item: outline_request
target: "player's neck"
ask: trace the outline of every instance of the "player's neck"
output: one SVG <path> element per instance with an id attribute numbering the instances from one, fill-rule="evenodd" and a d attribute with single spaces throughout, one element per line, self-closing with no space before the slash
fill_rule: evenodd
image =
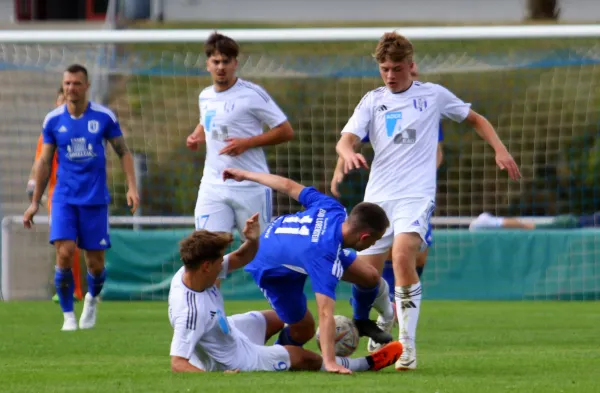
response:
<path id="1" fill-rule="evenodd" d="M 88 105 L 88 100 L 83 100 L 85 101 L 73 102 L 67 102 L 67 109 L 69 113 L 72 117 L 79 118 L 85 111 Z"/>
<path id="2" fill-rule="evenodd" d="M 238 78 L 237 77 L 233 77 L 227 84 L 221 84 L 213 83 L 214 89 L 217 92 L 223 92 L 231 88 L 237 82 Z"/>
<path id="3" fill-rule="evenodd" d="M 201 292 L 214 285 L 214 282 L 210 283 L 206 280 L 206 278 L 193 273 L 193 272 L 184 271 L 183 277 L 182 278 L 184 285 L 193 291 Z"/>
<path id="4" fill-rule="evenodd" d="M 409 80 L 405 85 L 401 86 L 395 86 L 395 88 L 393 90 L 388 88 L 389 89 L 391 93 L 396 94 L 404 93 L 412 87 L 413 81 L 411 81 Z"/>

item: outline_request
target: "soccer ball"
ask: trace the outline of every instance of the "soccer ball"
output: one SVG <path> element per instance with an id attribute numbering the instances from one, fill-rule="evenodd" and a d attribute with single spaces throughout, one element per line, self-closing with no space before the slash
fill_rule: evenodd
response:
<path id="1" fill-rule="evenodd" d="M 345 357 L 349 356 L 355 352 L 359 344 L 359 332 L 351 319 L 341 315 L 335 315 L 334 320 L 336 329 L 335 340 L 335 356 Z M 318 327 L 316 334 L 316 338 L 319 350 L 321 350 L 319 329 Z"/>

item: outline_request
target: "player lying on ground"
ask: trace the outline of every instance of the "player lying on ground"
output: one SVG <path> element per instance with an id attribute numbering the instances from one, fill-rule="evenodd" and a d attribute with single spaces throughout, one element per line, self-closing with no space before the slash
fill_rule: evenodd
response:
<path id="1" fill-rule="evenodd" d="M 375 203 L 384 209 L 392 224 L 380 241 L 368 249 L 359 253 L 380 272 L 391 248 L 395 283 L 396 308 L 399 322 L 399 340 L 403 343 L 404 353 L 395 366 L 399 370 L 415 369 L 417 364 L 415 341 L 421 298 L 421 286 L 416 270 L 416 255 L 427 248 L 430 219 L 435 207 L 436 177 L 436 149 L 440 119 L 444 117 L 459 122 L 466 120 L 496 152 L 496 162 L 499 167 L 507 170 L 511 178 L 517 180 L 520 176 L 519 169 L 489 122 L 448 90 L 440 85 L 413 81 L 410 73 L 413 66 L 413 46 L 406 38 L 395 33 L 385 33 L 376 48 L 374 57 L 378 63 L 380 74 L 386 85 L 369 92 L 363 97 L 342 132 L 342 136 L 336 146 L 337 153 L 344 161 L 344 172 L 368 166 L 364 157 L 354 151 L 354 145 L 368 135 L 374 150 L 374 158 L 363 200 Z M 387 295 L 378 297 L 385 303 L 379 308 L 384 310 L 392 308 Z"/>
<path id="2" fill-rule="evenodd" d="M 197 230 L 180 243 L 180 253 L 183 266 L 172 279 L 169 295 L 169 319 L 174 331 L 171 346 L 171 368 L 175 372 L 228 371 L 274 371 L 297 370 L 322 370 L 326 367 L 321 356 L 297 346 L 265 345 L 267 340 L 282 329 L 284 325 L 274 311 L 251 312 L 227 317 L 224 310 L 223 296 L 215 285 L 217 278 L 225 278 L 228 273 L 244 266 L 255 257 L 259 244 L 260 230 L 258 213 L 247 220 L 243 231 L 246 241 L 238 250 L 224 256 L 225 251 L 233 239 L 231 233 Z M 392 343 L 371 355 L 354 359 L 338 357 L 334 359 L 341 367 L 332 371 L 355 371 L 378 370 L 393 364 L 403 351 L 400 343 Z"/>
<path id="3" fill-rule="evenodd" d="M 384 211 L 377 205 L 369 203 L 359 203 L 348 216 L 344 207 L 335 199 L 324 195 L 311 187 L 306 187 L 289 179 L 275 175 L 245 171 L 240 169 L 225 169 L 224 178 L 240 181 L 253 181 L 288 195 L 302 204 L 306 208 L 302 212 L 280 216 L 269 225 L 262 235 L 259 250 L 254 260 L 246 267 L 278 316 L 287 325 L 278 336 L 277 344 L 301 346 L 315 336 L 315 322 L 308 308 L 304 290 L 306 278 L 310 277 L 318 308 L 321 346 L 325 367 L 328 371 L 347 372 L 346 368 L 335 362 L 334 349 L 335 326 L 334 321 L 335 290 L 340 279 L 356 284 L 360 290 L 360 296 L 353 304 L 355 318 L 354 322 L 361 336 L 367 336 L 379 343 L 389 343 L 393 337 L 379 328 L 368 316 L 378 290 L 380 277 L 376 269 L 369 265 L 355 260 L 357 254 L 345 248 L 360 250 L 367 248 L 381 238 L 389 223 Z"/>
<path id="4" fill-rule="evenodd" d="M 67 103 L 50 112 L 46 117 L 43 124 L 44 143 L 41 156 L 37 162 L 35 171 L 36 183 L 31 203 L 22 220 L 26 228 L 31 228 L 34 216 L 39 208 L 39 203 L 46 187 L 54 154 L 58 154 L 57 184 L 52 199 L 50 242 L 56 249 L 56 262 L 55 284 L 64 318 L 62 330 L 69 331 L 78 329 L 73 306 L 73 255 L 77 246 L 84 250 L 87 267 L 88 292 L 85 297 L 84 306 L 78 328 L 87 329 L 95 326 L 97 301 L 105 280 L 105 250 L 110 247 L 108 208 L 110 197 L 107 185 L 105 142 L 109 142 L 120 158 L 128 183 L 127 200 L 132 212 L 136 210 L 139 202 L 132 156 L 128 149 L 116 117 L 111 110 L 97 103 L 88 101 L 87 94 L 90 85 L 86 68 L 75 63 L 63 73 L 63 87 Z"/>
<path id="5" fill-rule="evenodd" d="M 272 213 L 272 199 L 271 190 L 259 184 L 248 182 L 223 181 L 222 170 L 228 167 L 236 167 L 258 172 L 270 173 L 262 146 L 276 145 L 290 141 L 293 137 L 293 130 L 286 116 L 265 90 L 259 86 L 236 76 L 239 50 L 238 45 L 233 39 L 214 32 L 205 43 L 206 66 L 211 75 L 213 83 L 199 94 L 200 121 L 193 133 L 187 139 L 187 147 L 196 151 L 200 144 L 206 144 L 206 158 L 195 210 L 195 229 L 232 232 L 235 227 L 241 232 L 245 221 L 256 212 L 261 212 L 260 222 L 262 231 L 270 221 Z M 262 132 L 264 123 L 270 129 L 266 132 Z"/>
<path id="6" fill-rule="evenodd" d="M 389 289 L 395 287 L 395 280 L 392 259 L 392 253 L 390 248 L 381 273 L 382 280 L 380 284 L 382 287 L 378 296 L 384 296 L 387 291 L 392 306 L 395 302 L 395 292 Z M 383 330 L 387 331 L 391 331 L 392 327 L 397 320 L 396 306 L 385 308 L 386 303 L 377 297 L 374 302 L 373 307 L 379 314 L 377 321 L 378 326 Z M 344 162 L 343 158 L 339 157 L 334 172 L 331 183 L 331 192 L 335 197 L 340 198 L 340 193 L 338 187 L 344 178 Z M 421 278 L 427 259 L 429 247 L 423 251 L 418 252 L 416 258 L 416 267 L 417 277 Z M 439 126 L 438 141 L 436 155 L 436 168 L 439 168 L 443 159 L 443 145 L 444 136 L 441 122 Z M 355 151 L 359 151 L 362 145 L 370 142 L 368 135 L 360 141 L 354 144 Z M 367 346 L 368 350 L 372 352 L 378 349 L 381 346 L 370 339 Z M 413 62 L 413 67 L 411 70 L 411 76 L 415 81 L 419 74 L 417 64 Z M 433 237 L 431 225 L 429 223 L 429 243 L 433 245 Z"/>
<path id="7" fill-rule="evenodd" d="M 80 275 L 80 256 L 79 249 L 75 248 L 72 267 L 74 280 L 74 296 L 76 301 L 80 301 L 83 297 L 82 293 Z M 32 201 L 34 188 L 36 183 L 35 178 L 35 170 L 36 162 L 41 156 L 44 142 L 43 141 L 43 134 L 41 133 L 38 140 L 35 157 L 28 182 L 26 191 L 30 202 Z M 56 182 L 56 175 L 58 167 L 58 157 L 55 152 L 51 167 L 48 188 L 48 196 L 47 205 L 48 215 L 51 216 L 52 204 L 52 198 Z M 58 107 L 64 105 L 66 101 L 65 102 L 64 90 L 62 86 L 58 90 L 55 104 Z M 58 294 L 55 294 L 52 299 L 54 302 L 59 303 Z"/>
<path id="8" fill-rule="evenodd" d="M 527 230 L 542 229 L 570 229 L 581 228 L 600 227 L 600 211 L 594 214 L 577 216 L 570 214 L 553 217 L 549 222 L 541 223 L 537 223 L 531 222 L 524 218 L 510 217 L 500 217 L 494 216 L 488 213 L 483 213 L 470 223 L 469 230 L 474 231 L 489 229 L 523 229 Z"/>

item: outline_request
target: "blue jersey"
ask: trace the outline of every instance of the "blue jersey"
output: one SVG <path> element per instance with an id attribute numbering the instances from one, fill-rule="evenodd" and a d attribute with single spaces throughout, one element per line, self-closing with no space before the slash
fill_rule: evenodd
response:
<path id="1" fill-rule="evenodd" d="M 106 140 L 123 135 L 115 115 L 111 110 L 97 103 L 89 102 L 88 106 L 80 118 L 74 118 L 69 114 L 65 104 L 59 107 L 49 113 L 44 120 L 42 133 L 44 144 L 51 144 L 56 146 L 58 159 L 57 182 L 53 197 L 53 202 L 66 203 L 76 205 L 104 205 L 110 203 L 110 198 L 107 185 L 106 161 L 105 150 Z"/>
<path id="2" fill-rule="evenodd" d="M 282 270 L 287 271 L 307 274 L 311 279 L 314 292 L 323 294 L 335 299 L 335 289 L 344 271 L 356 259 L 356 254 L 353 250 L 343 249 L 342 225 L 347 216 L 346 210 L 338 201 L 319 192 L 314 187 L 306 187 L 301 192 L 299 198 L 300 203 L 305 207 L 305 211 L 279 217 L 268 226 L 261 236 L 259 249 L 255 258 L 245 269 L 259 284 L 264 275 L 275 274 L 281 274 Z"/>

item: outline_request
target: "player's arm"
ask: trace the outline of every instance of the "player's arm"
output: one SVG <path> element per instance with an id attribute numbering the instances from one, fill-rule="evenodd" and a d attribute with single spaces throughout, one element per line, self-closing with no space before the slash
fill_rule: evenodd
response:
<path id="1" fill-rule="evenodd" d="M 109 139 L 109 142 L 120 160 L 123 171 L 126 175 L 128 187 L 127 197 L 128 203 L 133 213 L 137 209 L 139 202 L 139 198 L 137 188 L 133 157 L 127 145 L 123 136 L 121 135 Z"/>
<path id="2" fill-rule="evenodd" d="M 322 352 L 324 365 L 327 369 L 336 365 L 335 354 L 335 323 L 334 318 L 335 300 L 330 297 L 320 293 L 315 294 L 318 309 L 321 353 Z"/>
<path id="3" fill-rule="evenodd" d="M 496 154 L 496 160 L 497 164 L 502 170 L 506 169 L 511 179 L 518 180 L 521 176 L 519 169 L 517 165 L 505 146 L 500 139 L 491 123 L 483 116 L 471 109 L 465 119 L 476 131 L 482 139 L 484 139 L 494 150 Z"/>
<path id="4" fill-rule="evenodd" d="M 358 169 L 362 167 L 368 170 L 368 165 L 365 158 L 359 153 L 355 153 L 354 146 L 360 144 L 362 139 L 367 137 L 371 121 L 372 92 L 365 95 L 356 107 L 353 114 L 343 129 L 341 138 L 336 145 L 336 151 L 340 158 L 342 158 L 344 163 L 344 174 L 354 169 Z"/>
<path id="5" fill-rule="evenodd" d="M 237 250 L 228 255 L 228 264 L 227 271 L 228 273 L 243 267 L 253 260 L 258 250 L 260 233 L 260 225 L 258 221 L 259 216 L 258 212 L 246 221 L 244 229 L 242 231 L 246 240 Z"/>
<path id="6" fill-rule="evenodd" d="M 34 165 L 34 175 L 35 185 L 32 197 L 32 204 L 38 205 L 47 186 L 50 176 L 52 163 L 56 148 L 56 144 L 43 143 L 42 150 L 39 158 Z"/>
<path id="7" fill-rule="evenodd" d="M 290 179 L 277 175 L 262 173 L 257 173 L 235 168 L 229 168 L 224 170 L 223 175 L 223 180 L 232 179 L 238 181 L 242 181 L 247 180 L 262 184 L 278 192 L 286 194 L 295 200 L 299 201 L 300 194 L 304 188 L 306 187 Z"/>
<path id="8" fill-rule="evenodd" d="M 43 145 L 44 144 L 43 139 L 43 134 L 40 134 L 39 138 L 37 143 L 35 156 L 28 180 L 26 191 L 30 202 L 32 201 L 34 188 L 36 183 L 35 178 L 35 171 L 36 163 L 41 156 Z"/>
<path id="9" fill-rule="evenodd" d="M 178 373 L 185 372 L 205 372 L 205 370 L 196 367 L 189 363 L 188 359 L 178 356 L 171 356 L 171 370 Z"/>
<path id="10" fill-rule="evenodd" d="M 332 179 L 330 186 L 330 190 L 333 195 L 339 199 L 340 195 L 338 188 L 338 185 L 343 181 L 344 177 L 344 159 L 339 155 L 337 161 L 334 171 Z M 360 148 L 363 142 L 357 140 L 353 145 L 353 149 L 356 153 Z"/>
<path id="11" fill-rule="evenodd" d="M 196 346 L 204 332 L 204 326 L 202 320 L 199 321 L 198 318 L 191 318 L 195 315 L 201 315 L 198 309 L 187 308 L 175 317 L 173 324 L 173 335 L 170 348 L 171 364 L 171 370 L 174 372 L 202 372 L 206 371 L 191 365 L 189 361 L 193 354 Z M 182 300 L 185 296 L 181 294 Z"/>
<path id="12" fill-rule="evenodd" d="M 206 143 L 206 136 L 204 127 L 200 121 L 197 125 L 192 133 L 188 137 L 186 141 L 187 147 L 192 150 L 197 150 L 200 144 Z"/>

